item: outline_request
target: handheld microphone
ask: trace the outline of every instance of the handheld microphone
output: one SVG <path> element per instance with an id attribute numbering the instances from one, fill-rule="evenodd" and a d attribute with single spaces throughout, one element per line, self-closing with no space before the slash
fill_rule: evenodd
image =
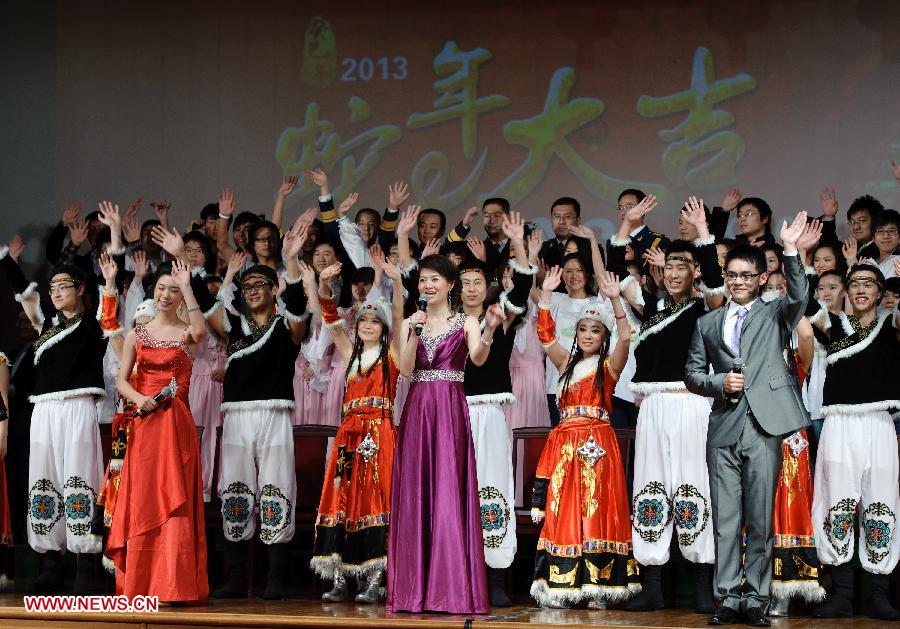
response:
<path id="1" fill-rule="evenodd" d="M 428 303 L 428 298 L 424 295 L 420 295 L 417 304 L 418 310 L 423 312 L 426 311 Z M 424 324 L 418 323 L 414 325 L 414 330 L 416 337 L 421 336 L 423 325 Z"/>
<path id="2" fill-rule="evenodd" d="M 745 363 L 743 358 L 738 357 L 733 359 L 732 372 L 740 374 L 744 374 L 744 369 Z M 740 400 L 742 393 L 743 392 L 734 392 L 729 399 L 730 403 L 737 404 Z"/>
<path id="3" fill-rule="evenodd" d="M 157 405 L 157 406 L 166 399 L 173 397 L 177 389 L 177 383 L 172 382 L 161 390 L 152 398 Z M 140 417 L 145 415 L 143 409 L 138 409 L 134 414 L 135 417 Z"/>

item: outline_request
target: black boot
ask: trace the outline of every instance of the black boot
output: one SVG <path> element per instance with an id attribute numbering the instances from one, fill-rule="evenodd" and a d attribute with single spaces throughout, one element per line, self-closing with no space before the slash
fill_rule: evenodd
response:
<path id="1" fill-rule="evenodd" d="M 849 563 L 833 566 L 830 571 L 833 585 L 825 603 L 812 610 L 812 616 L 819 618 L 848 618 L 853 616 L 852 600 L 853 596 L 853 570 Z"/>
<path id="2" fill-rule="evenodd" d="M 284 598 L 284 575 L 287 563 L 287 545 L 283 543 L 276 543 L 268 546 L 268 555 L 269 561 L 267 579 L 267 583 L 263 598 L 267 600 L 279 600 Z"/>
<path id="3" fill-rule="evenodd" d="M 892 606 L 888 599 L 888 591 L 890 576 L 881 574 L 870 574 L 871 592 L 871 599 L 869 613 L 870 617 L 875 619 L 890 620 L 896 620 L 900 619 L 900 612 Z"/>
<path id="4" fill-rule="evenodd" d="M 60 551 L 48 551 L 42 554 L 42 562 L 40 574 L 35 579 L 26 590 L 30 594 L 57 594 L 61 592 L 63 583 L 62 570 L 62 555 Z"/>
<path id="5" fill-rule="evenodd" d="M 716 609 L 715 602 L 713 596 L 713 580 L 714 564 L 695 564 L 695 581 L 694 608 L 697 613 L 708 615 L 713 613 Z"/>
<path id="6" fill-rule="evenodd" d="M 92 595 L 98 593 L 98 586 L 95 578 L 98 554 L 92 553 L 77 553 L 74 587 L 73 591 L 75 595 Z"/>
<path id="7" fill-rule="evenodd" d="M 243 598 L 247 596 L 247 542 L 226 542 L 226 554 L 229 560 L 228 573 L 224 582 L 213 593 L 214 598 Z"/>
<path id="8" fill-rule="evenodd" d="M 646 566 L 641 566 L 642 582 L 642 591 L 624 605 L 623 609 L 629 611 L 652 611 L 665 608 L 663 595 L 661 589 L 661 582 L 662 566 L 658 565 L 648 565 Z"/>
<path id="9" fill-rule="evenodd" d="M 498 569 L 487 567 L 490 605 L 493 607 L 508 607 L 512 605 L 512 601 L 507 594 L 506 589 L 506 569 Z"/>

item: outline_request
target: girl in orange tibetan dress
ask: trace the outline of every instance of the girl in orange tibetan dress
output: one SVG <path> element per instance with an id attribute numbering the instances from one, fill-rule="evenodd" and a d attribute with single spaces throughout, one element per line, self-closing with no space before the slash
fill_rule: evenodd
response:
<path id="1" fill-rule="evenodd" d="M 184 263 L 176 261 L 158 267 L 154 293 L 157 315 L 147 326 L 139 325 L 126 337 L 117 387 L 122 395 L 135 404 L 143 414 L 132 421 L 106 553 L 117 569 L 117 593 L 132 597 L 136 595 L 156 596 L 163 602 L 204 601 L 208 596 L 207 562 L 199 447 L 194 421 L 188 406 L 188 395 L 193 356 L 191 348 L 204 340 L 206 325 L 192 290 L 190 272 Z M 166 387 L 174 389 L 174 396 L 157 404 L 152 397 Z M 190 321 L 187 328 L 178 317 L 178 308 L 184 302 Z M 136 374 L 133 387 L 128 380 L 136 363 Z M 202 286 L 194 288 L 204 299 Z"/>
<path id="2" fill-rule="evenodd" d="M 822 602 L 826 596 L 818 581 L 820 563 L 816 554 L 814 530 L 811 514 L 813 498 L 813 482 L 810 465 L 809 442 L 806 429 L 802 429 L 782 439 L 782 464 L 781 473 L 776 491 L 774 513 L 774 550 L 771 616 L 787 616 L 789 599 L 797 596 L 809 602 Z M 789 365 L 800 384 L 804 383 L 813 355 L 813 333 L 811 324 L 805 317 L 798 326 L 795 336 L 797 348 Z"/>
<path id="3" fill-rule="evenodd" d="M 340 263 L 326 269 L 320 275 L 319 295 L 324 325 L 334 339 L 335 347 L 347 364 L 341 423 L 329 458 L 315 526 L 315 538 L 311 567 L 320 577 L 333 580 L 333 589 L 323 595 L 323 601 L 346 601 L 349 597 L 347 576 L 365 577 L 367 586 L 354 598 L 357 602 L 374 603 L 379 600 L 386 562 L 395 438 L 393 408 L 399 371 L 394 358 L 400 351 L 389 343 L 389 330 L 403 321 L 403 290 L 399 268 L 377 259 L 394 283 L 394 307 L 384 301 L 367 300 L 357 307 L 354 339 L 349 338 L 338 313 L 328 283 L 340 270 Z"/>
<path id="4" fill-rule="evenodd" d="M 538 319 L 538 336 L 548 356 L 561 373 L 558 397 L 561 421 L 550 433 L 538 464 L 532 501 L 532 517 L 535 522 L 544 522 L 538 541 L 531 595 L 544 607 L 569 607 L 585 601 L 592 608 L 602 608 L 606 602 L 624 601 L 640 590 L 638 567 L 632 555 L 630 503 L 617 441 L 609 420 L 612 393 L 619 374 L 627 359 L 631 330 L 620 301 L 618 279 L 609 272 L 599 278 L 601 291 L 610 301 L 588 303 L 581 311 L 571 352 L 556 341 L 555 324 L 549 310 L 552 292 L 561 281 L 561 270 L 554 266 L 544 281 Z M 613 351 L 609 353 L 611 320 L 615 321 L 617 336 Z"/>

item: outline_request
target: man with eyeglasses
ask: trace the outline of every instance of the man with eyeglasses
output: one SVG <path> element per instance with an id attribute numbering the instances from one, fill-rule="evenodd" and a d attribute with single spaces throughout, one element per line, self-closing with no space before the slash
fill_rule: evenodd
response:
<path id="1" fill-rule="evenodd" d="M 231 308 L 218 308 L 208 314 L 207 323 L 219 337 L 228 339 L 225 367 L 221 460 L 222 514 L 229 564 L 226 580 L 212 595 L 218 598 L 244 597 L 247 593 L 247 545 L 252 542 L 257 529 L 255 509 L 259 512 L 259 538 L 268 547 L 269 565 L 264 599 L 284 598 L 284 577 L 287 559 L 286 546 L 295 533 L 296 483 L 292 421 L 294 406 L 293 378 L 295 362 L 308 325 L 307 300 L 303 289 L 297 257 L 307 236 L 307 228 L 294 225 L 285 235 L 282 253 L 286 267 L 285 288 L 278 294 L 279 277 L 269 265 L 255 264 L 240 275 L 240 315 L 233 314 Z M 279 313 L 276 297 L 280 297 L 283 307 Z"/>
<path id="2" fill-rule="evenodd" d="M 571 235 L 571 228 L 580 225 L 580 214 L 581 210 L 580 203 L 572 197 L 560 197 L 553 202 L 550 209 L 552 229 L 555 237 L 543 242 L 538 255 L 546 267 L 562 266 L 562 261 L 565 254 L 565 245 Z M 561 284 L 557 291 L 564 291 L 565 287 Z"/>
<path id="3" fill-rule="evenodd" d="M 860 262 L 867 261 L 878 267 L 885 278 L 895 277 L 895 260 L 900 260 L 900 214 L 896 210 L 886 209 L 877 216 L 873 222 L 873 230 L 874 234 L 873 241 L 877 249 L 877 255 L 870 260 L 861 257 Z"/>
<path id="4" fill-rule="evenodd" d="M 877 267 L 869 264 L 858 264 L 851 268 L 845 281 L 851 314 L 827 312 L 827 317 L 813 318 L 828 340 L 826 373 L 821 411 L 825 419 L 819 443 L 815 474 L 812 512 L 817 554 L 822 564 L 829 565 L 833 586 L 825 603 L 814 610 L 813 615 L 822 618 L 853 617 L 853 569 L 850 563 L 858 530 L 859 562 L 868 573 L 871 596 L 869 615 L 876 619 L 899 620 L 900 614 L 888 601 L 890 577 L 900 558 L 900 538 L 897 534 L 897 517 L 900 512 L 899 469 L 896 433 L 890 411 L 900 409 L 900 345 L 897 334 L 900 318 L 898 313 L 877 309 L 885 290 L 885 278 Z M 814 301 L 810 307 L 822 308 Z"/>
<path id="5" fill-rule="evenodd" d="M 633 253 L 633 260 L 645 270 L 649 268 L 649 262 L 644 258 L 644 254 L 651 249 L 665 250 L 671 240 L 664 234 L 651 230 L 645 223 L 645 213 L 637 213 L 631 212 L 639 203 L 645 199 L 646 195 L 643 191 L 636 189 L 625 189 L 618 195 L 617 209 L 620 220 L 624 222 L 628 220 L 631 224 L 627 243 L 620 242 L 607 241 L 607 258 L 611 255 L 610 247 L 628 245 Z"/>
<path id="6" fill-rule="evenodd" d="M 40 573 L 28 588 L 32 594 L 60 593 L 63 583 L 62 553 L 67 550 L 77 554 L 74 594 L 82 595 L 98 593 L 94 576 L 102 539 L 90 532 L 102 476 L 102 457 L 98 424 L 97 400 L 105 396 L 102 362 L 108 337 L 124 333 L 117 319 L 117 291 L 115 282 L 118 266 L 110 255 L 103 253 L 99 261 L 104 283 L 100 288 L 100 305 L 96 316 L 86 312 L 83 301 L 88 275 L 77 267 L 61 265 L 51 272 L 47 299 L 41 299 L 34 283 L 28 284 L 18 266 L 5 255 L 0 255 L 16 297 L 39 336 L 34 343 L 35 382 L 29 400 L 34 406 L 31 421 L 28 473 L 27 534 L 29 546 L 42 555 Z"/>
<path id="7" fill-rule="evenodd" d="M 707 621 L 713 625 L 734 624 L 742 617 L 749 626 L 771 626 L 765 612 L 771 599 L 774 501 L 781 463 L 782 437 L 810 424 L 795 382 L 782 356 L 787 338 L 803 316 L 807 301 L 808 284 L 796 245 L 807 229 L 806 212 L 800 212 L 789 226 L 785 220 L 780 232 L 784 248 L 784 271 L 788 286 L 787 296 L 765 303 L 758 296 L 768 277 L 762 249 L 744 244 L 737 246 L 726 255 L 726 285 L 732 299 L 728 307 L 700 317 L 694 330 L 685 370 L 685 381 L 688 391 L 715 400 L 709 420 L 706 449 L 716 550 L 714 588 L 721 605 Z M 746 528 L 746 549 L 741 548 L 742 523 Z"/>
<path id="8" fill-rule="evenodd" d="M 857 259 L 873 258 L 877 256 L 878 250 L 873 240 L 873 221 L 884 211 L 884 207 L 880 201 L 870 195 L 865 195 L 853 200 L 847 211 L 847 217 L 851 236 L 856 240 L 857 248 Z"/>

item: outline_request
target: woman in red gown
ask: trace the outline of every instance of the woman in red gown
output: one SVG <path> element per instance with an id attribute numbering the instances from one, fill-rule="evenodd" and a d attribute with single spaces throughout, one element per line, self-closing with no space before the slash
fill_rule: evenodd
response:
<path id="1" fill-rule="evenodd" d="M 188 406 L 188 394 L 192 363 L 192 349 L 205 338 L 206 325 L 190 285 L 190 273 L 184 262 L 176 261 L 158 268 L 154 292 L 158 315 L 145 326 L 139 325 L 126 336 L 117 386 L 123 396 L 134 403 L 142 412 L 132 423 L 114 516 L 105 554 L 115 563 L 117 571 L 117 593 L 132 597 L 136 595 L 157 596 L 161 602 L 203 601 L 208 597 L 208 585 L 199 446 L 193 419 Z M 174 396 L 159 403 L 152 398 L 168 385 L 174 390 Z M 128 380 L 136 361 L 138 369 L 134 387 Z M 179 309 L 186 310 L 190 322 L 186 327 L 179 316 Z"/>

